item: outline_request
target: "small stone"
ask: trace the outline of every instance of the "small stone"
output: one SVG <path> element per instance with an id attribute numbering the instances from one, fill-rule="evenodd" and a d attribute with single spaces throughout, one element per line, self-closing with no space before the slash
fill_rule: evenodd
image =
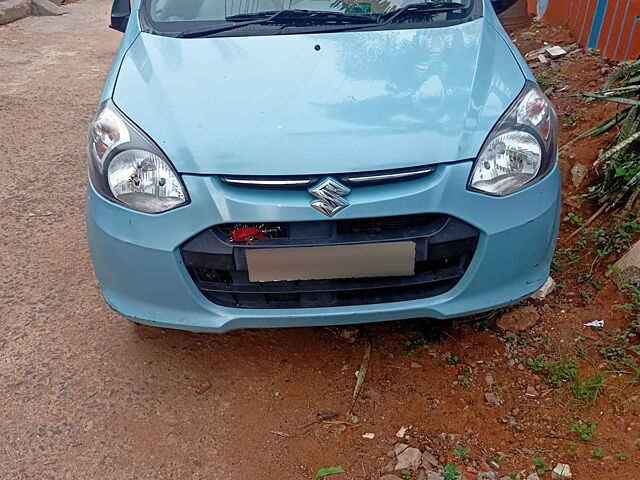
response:
<path id="1" fill-rule="evenodd" d="M 534 386 L 528 386 L 525 394 L 527 396 L 533 397 L 537 397 L 538 395 L 538 393 Z"/>
<path id="2" fill-rule="evenodd" d="M 572 178 L 572 182 L 575 187 L 579 187 L 584 180 L 589 171 L 588 168 L 578 163 L 576 163 L 571 169 Z"/>
<path id="3" fill-rule="evenodd" d="M 531 51 L 526 54 L 524 58 L 531 59 L 535 58 L 539 55 L 544 53 L 546 49 L 546 47 L 542 47 Z"/>
<path id="4" fill-rule="evenodd" d="M 536 472 L 533 473 L 526 477 L 526 480 L 540 480 L 539 476 Z"/>
<path id="5" fill-rule="evenodd" d="M 438 472 L 428 471 L 427 474 L 427 480 L 443 480 L 443 476 L 439 473 Z"/>
<path id="6" fill-rule="evenodd" d="M 407 430 L 407 428 L 406 426 L 402 426 L 398 431 L 396 434 L 396 437 L 400 438 L 404 438 L 404 436 Z"/>
<path id="7" fill-rule="evenodd" d="M 486 375 L 485 378 L 485 382 L 488 387 L 491 387 L 496 384 L 493 378 L 492 375 Z"/>
<path id="8" fill-rule="evenodd" d="M 566 54 L 567 52 L 565 49 L 559 46 L 554 46 L 546 49 L 547 54 L 548 54 L 553 58 L 557 58 L 562 56 Z"/>
<path id="9" fill-rule="evenodd" d="M 537 57 L 540 63 L 544 64 L 548 63 L 548 61 L 547 57 L 543 54 L 539 54 Z"/>
<path id="10" fill-rule="evenodd" d="M 346 429 L 347 428 L 346 425 L 338 425 L 333 431 L 334 435 L 338 436 L 339 435 L 343 433 Z"/>
<path id="11" fill-rule="evenodd" d="M 417 480 L 427 480 L 427 474 L 425 470 L 420 470 L 416 479 Z"/>
<path id="12" fill-rule="evenodd" d="M 525 370 L 525 368 L 523 364 L 518 364 L 517 367 L 518 370 L 523 371 Z"/>
<path id="13" fill-rule="evenodd" d="M 413 361 L 415 362 L 411 362 L 411 368 L 422 368 L 422 365 L 420 363 Z"/>
<path id="14" fill-rule="evenodd" d="M 359 420 L 357 416 L 352 413 L 349 413 L 347 416 L 348 421 L 355 424 L 358 423 Z"/>
<path id="15" fill-rule="evenodd" d="M 496 393 L 492 392 L 486 392 L 484 395 L 486 402 L 490 405 L 494 406 L 498 406 L 502 405 L 503 402 Z"/>
<path id="16" fill-rule="evenodd" d="M 479 479 L 486 480 L 496 480 L 497 476 L 497 474 L 496 473 L 492 471 L 487 471 L 489 472 L 480 472 L 480 474 L 478 476 Z"/>
<path id="17" fill-rule="evenodd" d="M 431 452 L 425 451 L 422 455 L 422 461 L 421 459 L 422 466 L 426 469 L 436 468 L 440 465 L 439 464 L 438 460 L 436 458 Z"/>
<path id="18" fill-rule="evenodd" d="M 489 460 L 488 463 L 490 467 L 494 470 L 498 470 L 499 469 L 499 465 L 496 461 L 492 460 Z"/>
<path id="19" fill-rule="evenodd" d="M 369 439 L 373 439 L 375 438 L 375 434 L 373 433 L 365 433 L 361 436 L 364 438 Z"/>
<path id="20" fill-rule="evenodd" d="M 553 278 L 549 277 L 548 278 L 541 288 L 531 295 L 531 298 L 538 300 L 542 300 L 554 291 L 556 287 L 556 283 Z"/>
<path id="21" fill-rule="evenodd" d="M 420 467 L 422 454 L 419 449 L 412 447 L 407 447 L 401 454 L 397 456 L 397 462 L 395 470 L 402 470 L 406 469 L 411 471 L 416 470 Z"/>
<path id="22" fill-rule="evenodd" d="M 48 0 L 31 0 L 31 11 L 32 15 L 39 16 L 57 16 L 62 15 L 65 13 L 64 9 L 55 3 Z"/>
<path id="23" fill-rule="evenodd" d="M 612 278 L 619 288 L 624 288 L 630 285 L 635 285 L 640 279 L 640 241 L 637 241 L 615 264 L 615 269 Z"/>
<path id="24" fill-rule="evenodd" d="M 570 468 L 568 464 L 564 464 L 558 463 L 552 472 L 552 480 L 564 480 L 572 478 L 572 474 Z"/>
<path id="25" fill-rule="evenodd" d="M 31 11 L 31 2 L 27 0 L 9 0 L 0 2 L 0 25 L 1 25 L 15 21 L 30 15 Z"/>
<path id="26" fill-rule="evenodd" d="M 523 331 L 533 327 L 538 323 L 540 316 L 536 308 L 532 306 L 526 306 L 511 311 L 503 315 L 497 322 L 498 327 L 503 331 L 516 332 Z"/>
<path id="27" fill-rule="evenodd" d="M 351 341 L 355 341 L 357 334 L 358 336 L 359 330 L 356 328 L 343 328 L 340 334 L 343 338 Z"/>

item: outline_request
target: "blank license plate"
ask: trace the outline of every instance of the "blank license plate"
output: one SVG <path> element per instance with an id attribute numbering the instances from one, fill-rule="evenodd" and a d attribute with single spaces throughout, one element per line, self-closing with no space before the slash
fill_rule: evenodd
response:
<path id="1" fill-rule="evenodd" d="M 245 249 L 250 282 L 259 282 L 353 278 L 402 276 L 415 275 L 415 242 L 394 242 L 386 243 L 309 247 L 258 249 Z"/>

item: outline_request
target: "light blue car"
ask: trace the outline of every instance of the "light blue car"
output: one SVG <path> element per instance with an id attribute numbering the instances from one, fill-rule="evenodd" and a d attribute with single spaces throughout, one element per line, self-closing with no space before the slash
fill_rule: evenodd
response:
<path id="1" fill-rule="evenodd" d="M 559 225 L 560 189 L 556 141 L 557 119 L 553 108 L 498 21 L 496 13 L 514 1 L 467 0 L 414 3 L 410 0 L 134 0 L 115 0 L 111 26 L 125 33 L 88 135 L 90 181 L 87 196 L 87 231 L 94 267 L 103 294 L 110 307 L 139 323 L 196 331 L 221 332 L 239 328 L 329 325 L 424 317 L 442 319 L 483 312 L 518 301 L 539 289 L 547 280 Z"/>

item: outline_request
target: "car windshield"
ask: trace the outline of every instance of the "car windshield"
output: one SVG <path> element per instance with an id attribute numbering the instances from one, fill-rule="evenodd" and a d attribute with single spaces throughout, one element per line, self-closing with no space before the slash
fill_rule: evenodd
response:
<path id="1" fill-rule="evenodd" d="M 267 35 L 345 30 L 412 28 L 420 28 L 466 22 L 479 16 L 480 0 L 430 0 L 426 1 L 406 0 L 256 0 L 142 0 L 142 17 L 146 32 L 182 37 Z"/>

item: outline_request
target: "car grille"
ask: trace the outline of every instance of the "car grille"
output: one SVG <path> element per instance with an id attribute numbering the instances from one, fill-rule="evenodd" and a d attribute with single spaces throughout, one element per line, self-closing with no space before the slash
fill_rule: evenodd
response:
<path id="1" fill-rule="evenodd" d="M 403 301 L 432 297 L 447 292 L 459 282 L 470 263 L 477 246 L 479 231 L 461 220 L 443 214 L 420 214 L 399 216 L 307 222 L 217 225 L 200 233 L 181 246 L 181 253 L 185 266 L 200 292 L 207 298 L 218 305 L 237 308 L 299 308 L 362 305 Z M 248 248 L 298 247 L 384 242 L 413 240 L 416 244 L 415 274 L 410 276 L 347 279 L 258 282 L 249 281 L 245 252 Z M 252 239 L 250 244 L 233 242 L 229 237 L 236 228 L 257 226 L 266 233 L 266 238 L 260 240 Z"/>

